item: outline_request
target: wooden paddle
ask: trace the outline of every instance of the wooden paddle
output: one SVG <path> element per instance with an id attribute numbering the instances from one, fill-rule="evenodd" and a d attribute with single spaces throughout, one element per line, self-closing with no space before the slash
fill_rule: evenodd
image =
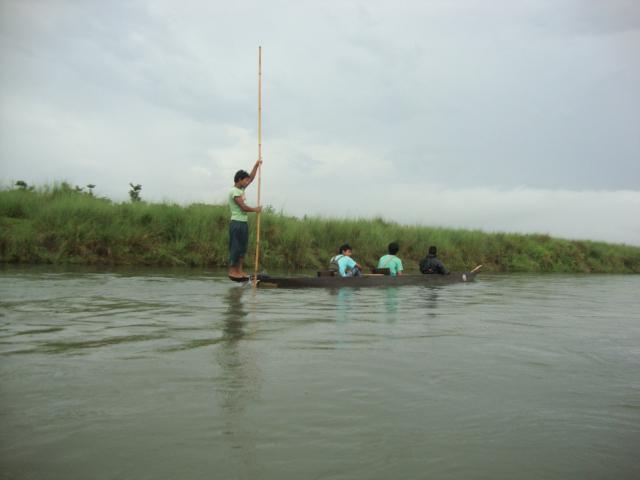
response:
<path id="1" fill-rule="evenodd" d="M 481 264 L 477 266 L 472 270 L 471 269 L 470 273 L 474 273 L 480 270 L 483 266 L 482 264 Z"/>

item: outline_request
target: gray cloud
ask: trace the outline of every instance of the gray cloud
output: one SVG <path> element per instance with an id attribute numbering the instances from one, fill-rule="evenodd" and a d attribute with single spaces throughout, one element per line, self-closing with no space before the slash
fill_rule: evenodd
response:
<path id="1" fill-rule="evenodd" d="M 0 174 L 5 182 L 18 179 L 37 182 L 67 179 L 78 184 L 96 183 L 105 195 L 124 199 L 129 181 L 143 183 L 146 198 L 185 201 L 221 201 L 234 169 L 248 166 L 256 157 L 256 46 L 264 45 L 264 135 L 265 173 L 281 176 L 265 182 L 274 189 L 270 203 L 296 211 L 315 208 L 313 198 L 340 197 L 354 185 L 365 185 L 351 201 L 355 213 L 369 213 L 380 188 L 403 185 L 417 195 L 435 185 L 440 191 L 485 195 L 510 201 L 510 193 L 524 187 L 526 192 L 588 192 L 590 205 L 598 198 L 609 205 L 614 191 L 638 192 L 640 180 L 640 54 L 640 9 L 631 1 L 594 2 L 533 0 L 521 2 L 448 1 L 354 2 L 215 2 L 193 1 L 36 2 L 20 0 L 0 3 Z M 443 208 L 451 225 L 475 225 L 457 208 Z M 586 236 L 581 217 L 563 209 L 577 236 Z M 632 218 L 632 203 L 615 202 L 621 217 Z M 531 229 L 544 230 L 540 213 L 529 215 Z M 326 214 L 340 214 L 339 202 L 325 202 Z M 394 216 L 393 202 L 387 194 L 387 215 Z M 494 218 L 485 228 L 508 227 Z M 617 229 L 629 233 L 629 241 L 640 242 L 630 229 Z M 558 202 L 570 202 L 570 195 L 558 195 Z M 308 185 L 299 191 L 290 182 Z M 295 200 L 281 192 L 297 193 Z"/>

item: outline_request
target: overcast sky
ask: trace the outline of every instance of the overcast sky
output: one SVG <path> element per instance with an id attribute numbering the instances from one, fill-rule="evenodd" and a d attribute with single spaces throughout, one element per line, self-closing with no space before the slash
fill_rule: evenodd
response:
<path id="1" fill-rule="evenodd" d="M 294 216 L 306 213 L 335 217 L 381 217 L 406 223 L 537 233 L 640 245 L 640 2 L 636 0 L 588 0 L 256 1 L 136 0 L 126 1 L 0 0 L 0 178 L 5 186 L 19 179 L 39 185 L 64 180 L 80 185 L 96 184 L 96 194 L 125 201 L 129 182 L 140 183 L 144 200 L 219 203 L 225 201 L 235 170 L 250 168 L 257 156 L 257 46 L 263 46 L 263 202 Z M 256 204 L 254 186 L 248 189 L 248 204 Z"/>

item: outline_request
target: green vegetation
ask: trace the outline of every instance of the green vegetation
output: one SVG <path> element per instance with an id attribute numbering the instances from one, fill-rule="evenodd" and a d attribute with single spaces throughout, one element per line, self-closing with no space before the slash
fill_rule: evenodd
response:
<path id="1" fill-rule="evenodd" d="M 16 188 L 0 191 L 0 263 L 94 264 L 222 267 L 227 265 L 228 208 L 224 205 L 193 204 L 188 206 L 146 203 L 131 196 L 131 202 L 116 203 L 93 195 L 91 184 L 88 192 L 63 184 L 35 189 L 23 183 Z M 640 248 L 587 241 L 573 241 L 551 238 L 547 235 L 522 235 L 400 225 L 380 219 L 340 220 L 312 217 L 299 219 L 269 210 L 262 214 L 261 264 L 265 269 L 289 271 L 324 268 L 340 243 L 349 242 L 354 248 L 354 258 L 367 267 L 373 267 L 391 240 L 399 241 L 401 248 L 400 255 L 408 271 L 414 270 L 430 244 L 437 245 L 442 259 L 451 270 L 464 270 L 483 263 L 486 271 L 511 272 L 579 272 L 640 273 Z"/>

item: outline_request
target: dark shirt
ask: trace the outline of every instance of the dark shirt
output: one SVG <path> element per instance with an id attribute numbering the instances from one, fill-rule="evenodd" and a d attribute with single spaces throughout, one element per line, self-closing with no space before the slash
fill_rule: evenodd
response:
<path id="1" fill-rule="evenodd" d="M 445 267 L 443 263 L 433 254 L 430 254 L 420 262 L 420 271 L 424 274 L 449 274 L 449 271 Z"/>

